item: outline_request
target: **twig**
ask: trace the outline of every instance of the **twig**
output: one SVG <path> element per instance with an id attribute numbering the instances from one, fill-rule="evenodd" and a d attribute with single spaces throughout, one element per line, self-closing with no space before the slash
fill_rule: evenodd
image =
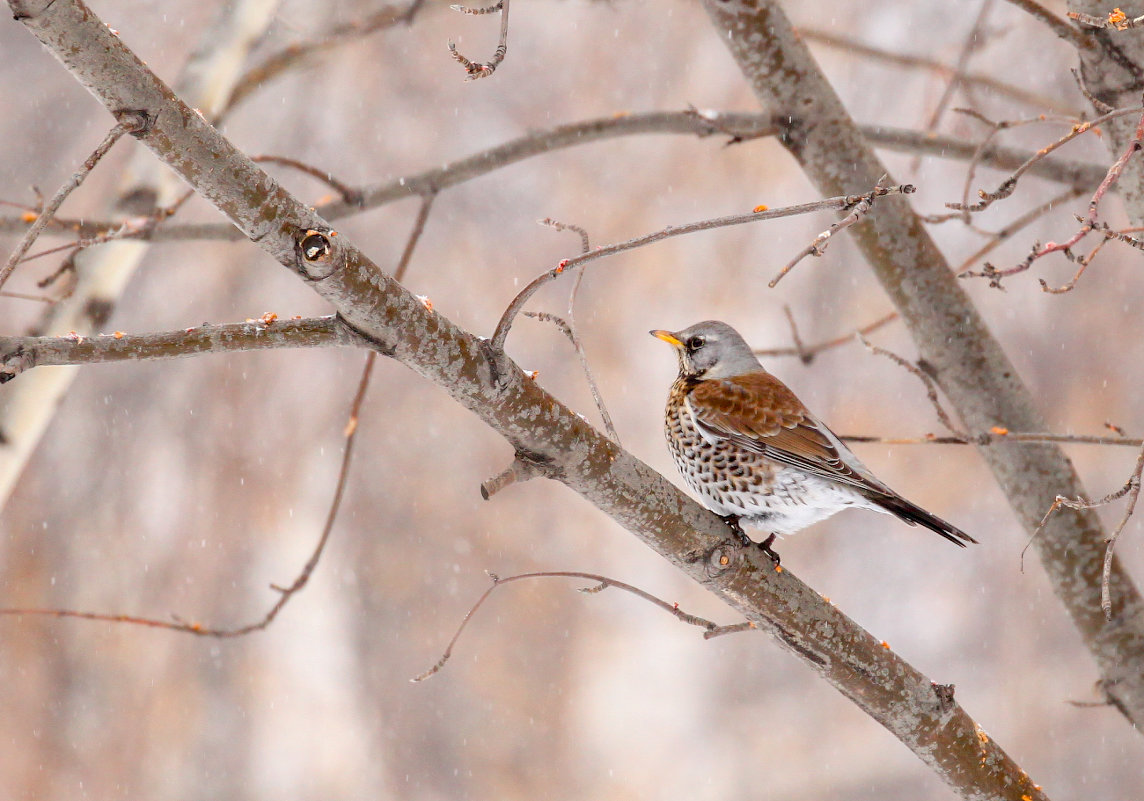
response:
<path id="1" fill-rule="evenodd" d="M 850 212 L 847 216 L 836 222 L 828 229 L 819 234 L 809 245 L 781 269 L 777 275 L 768 282 L 768 287 L 772 288 L 801 261 L 808 256 L 819 257 L 823 255 L 832 236 L 838 232 L 859 222 L 870 210 L 875 198 L 891 194 L 910 194 L 917 190 L 913 185 L 907 184 L 890 187 L 882 185 L 887 176 L 882 176 L 874 189 L 865 195 L 855 196 L 856 201 L 843 207 Z"/>
<path id="2" fill-rule="evenodd" d="M 1083 195 L 1085 191 L 1078 187 L 1074 187 L 1017 217 L 1001 229 L 991 234 L 991 239 L 977 251 L 967 258 L 963 262 L 957 269 L 958 277 L 968 276 L 973 265 L 1012 236 L 1055 208 L 1060 205 Z"/>
<path id="3" fill-rule="evenodd" d="M 1003 288 L 1000 280 L 1029 269 L 1036 260 L 1055 252 L 1061 252 L 1071 261 L 1079 261 L 1080 267 L 1071 282 L 1057 289 L 1051 289 L 1042 279 L 1041 284 L 1043 291 L 1057 294 L 1071 290 L 1091 261 L 1108 240 L 1115 239 L 1144 249 L 1144 244 L 1133 238 L 1112 230 L 1098 220 L 1099 205 L 1107 191 L 1116 183 L 1128 162 L 1144 147 L 1144 115 L 1143 113 L 1132 138 L 1124 152 L 1107 171 L 1104 178 L 1090 199 L 1087 217 L 1077 219 L 1083 225 L 1068 239 L 1059 243 L 1050 241 L 1041 246 L 1038 242 L 1034 244 L 1028 256 L 1016 266 L 1000 271 L 987 262 L 980 273 L 966 272 L 963 277 L 985 277 L 990 279 L 990 287 Z M 1100 230 L 1106 239 L 1086 256 L 1078 260 L 1072 252 L 1072 248 L 1094 230 Z M 1138 114 L 1142 109 L 1134 109 Z"/>
<path id="4" fill-rule="evenodd" d="M 1086 510 L 1109 504 L 1127 495 L 1128 500 L 1124 514 L 1111 535 L 1105 540 L 1106 544 L 1102 570 L 1101 591 L 1101 606 L 1106 619 L 1111 621 L 1113 617 L 1110 586 L 1113 557 L 1115 544 L 1133 513 L 1141 490 L 1141 476 L 1144 471 L 1144 447 L 1141 448 L 1132 473 L 1124 486 L 1095 501 L 1079 497 L 1072 499 L 1057 495 L 1052 504 L 1022 549 L 1020 557 L 1020 566 L 1023 573 L 1023 561 L 1025 552 L 1046 525 L 1053 514 L 1063 507 L 1078 510 Z"/>
<path id="5" fill-rule="evenodd" d="M 370 351 L 351 408 L 349 420 L 344 431 L 346 439 L 342 462 L 335 491 L 323 530 L 316 546 L 299 574 L 288 587 L 271 584 L 271 588 L 281 596 L 259 621 L 233 628 L 209 627 L 197 622 L 187 622 L 176 617 L 171 621 L 125 615 L 94 613 L 74 610 L 18 608 L 0 609 L 0 615 L 16 616 L 33 615 L 123 623 L 158 628 L 201 636 L 222 639 L 241 637 L 267 628 L 296 593 L 306 586 L 321 557 L 335 523 L 344 493 L 351 462 L 359 415 L 376 357 L 376 352 Z"/>
<path id="6" fill-rule="evenodd" d="M 391 6 L 381 8 L 364 19 L 332 28 L 327 34 L 316 39 L 287 46 L 241 76 L 230 93 L 226 105 L 215 118 L 216 123 L 228 114 L 256 89 L 263 88 L 269 83 L 306 59 L 319 53 L 357 40 L 375 32 L 401 24 L 408 25 L 425 4 L 425 0 L 414 0 L 404 7 Z"/>
<path id="7" fill-rule="evenodd" d="M 936 384 L 931 376 L 917 366 L 892 352 L 872 344 L 859 333 L 858 338 L 865 347 L 873 353 L 890 359 L 922 381 L 925 387 L 928 398 L 943 426 L 955 436 L 968 439 L 969 435 L 958 428 L 954 423 L 942 405 L 938 396 Z"/>
<path id="8" fill-rule="evenodd" d="M 793 319 L 791 319 L 792 332 L 795 338 L 796 346 L 792 347 L 767 349 L 753 349 L 754 354 L 758 356 L 771 357 L 796 356 L 807 365 L 821 352 L 855 341 L 855 334 L 867 335 L 899 318 L 898 312 L 890 312 L 872 323 L 857 329 L 857 331 L 807 346 L 799 342 L 794 326 Z"/>
<path id="9" fill-rule="evenodd" d="M 159 208 L 145 216 L 125 219 L 117 228 L 104 231 L 94 236 L 79 239 L 57 247 L 47 249 L 25 257 L 23 264 L 58 252 L 72 251 L 68 257 L 50 279 L 54 281 L 58 273 L 75 270 L 74 260 L 79 251 L 110 242 L 125 239 L 148 239 L 162 223 L 176 214 L 187 201 L 196 194 L 192 191 L 187 191 L 169 206 Z M 37 285 L 46 287 L 45 280 L 50 283 L 49 279 L 42 279 Z"/>
<path id="10" fill-rule="evenodd" d="M 466 80 L 470 81 L 490 76 L 504 59 L 507 53 L 508 19 L 510 0 L 499 0 L 496 4 L 490 7 L 473 9 L 460 5 L 450 5 L 452 9 L 467 14 L 481 15 L 499 11 L 501 19 L 500 34 L 499 42 L 493 57 L 489 62 L 473 62 L 457 51 L 455 43 L 450 40 L 448 47 L 452 57 L 462 65 L 467 74 Z"/>
<path id="11" fill-rule="evenodd" d="M 861 435 L 843 435 L 839 438 L 847 442 L 888 444 L 893 445 L 987 445 L 999 442 L 1010 442 L 1022 444 L 1083 444 L 1109 446 L 1122 446 L 1141 447 L 1144 443 L 1144 438 L 1126 438 L 1091 435 L 1057 434 L 1049 432 L 1012 432 L 998 427 L 991 431 L 974 434 L 947 436 L 927 435 L 923 437 L 902 438 Z"/>
<path id="12" fill-rule="evenodd" d="M 1124 31 L 1144 25 L 1144 15 L 1134 18 L 1129 18 L 1120 8 L 1116 8 L 1105 16 L 1099 17 L 1085 13 L 1069 11 L 1065 16 L 1080 23 L 1095 29 L 1114 29 L 1118 31 Z"/>
<path id="13" fill-rule="evenodd" d="M 924 128 L 926 133 L 932 132 L 936 129 L 964 75 L 970 59 L 975 51 L 982 47 L 980 39 L 983 35 L 985 22 L 994 0 L 983 0 L 972 27 L 962 46 L 953 70 L 943 89 L 942 93 Z M 911 172 L 916 171 L 920 157 L 915 157 Z M 973 169 L 973 163 L 969 169 Z"/>
<path id="14" fill-rule="evenodd" d="M 1144 471 L 1144 449 L 1142 449 L 1137 458 L 1132 475 L 1126 484 L 1128 500 L 1124 514 L 1108 539 L 1102 567 L 1101 606 L 1107 620 L 1112 621 L 1113 615 L 1110 584 L 1111 580 L 1111 570 L 1115 544 L 1133 513 L 1141 491 L 1141 476 Z"/>
<path id="15" fill-rule="evenodd" d="M 480 597 L 467 613 L 446 648 L 441 658 L 430 668 L 409 680 L 415 683 L 423 681 L 438 673 L 451 657 L 453 649 L 467 625 L 486 600 L 499 586 L 520 580 L 538 578 L 575 578 L 596 582 L 596 586 L 579 589 L 581 593 L 594 594 L 610 586 L 631 593 L 655 605 L 671 614 L 684 623 L 704 628 L 704 640 L 722 635 L 757 628 L 752 622 L 722 626 L 700 617 L 683 612 L 677 604 L 669 603 L 634 586 L 599 574 L 571 571 L 545 571 L 520 574 L 504 578 L 488 573 L 493 583 Z"/>
<path id="16" fill-rule="evenodd" d="M 423 233 L 436 196 L 436 191 L 429 191 L 424 195 L 405 247 L 393 274 L 395 280 L 399 282 L 403 280 L 413 253 Z"/>
<path id="17" fill-rule="evenodd" d="M 66 199 L 86 178 L 102 158 L 124 133 L 135 133 L 143 130 L 147 124 L 146 116 L 138 112 L 122 112 L 117 123 L 88 157 L 77 171 L 60 187 L 52 198 L 40 211 L 35 221 L 25 234 L 0 271 L 0 288 L 6 282 L 19 262 Z"/>
<path id="18" fill-rule="evenodd" d="M 589 253 L 563 260 L 554 268 L 543 273 L 527 285 L 512 301 L 502 315 L 490 343 L 494 351 L 500 351 L 514 319 L 526 301 L 543 286 L 568 271 L 573 270 L 589 262 L 674 237 L 701 231 L 761 221 L 788 217 L 822 210 L 848 208 L 862 201 L 866 196 L 849 195 L 836 197 L 805 204 L 704 220 L 677 226 L 670 226 L 655 232 L 622 242 L 600 247 Z M 904 191 L 902 187 L 888 187 L 881 194 L 894 194 Z"/>
<path id="19" fill-rule="evenodd" d="M 1022 86 L 1006 83 L 989 74 L 957 72 L 946 64 L 923 55 L 901 53 L 885 50 L 844 37 L 828 31 L 799 27 L 799 33 L 804 39 L 847 51 L 867 58 L 902 67 L 931 70 L 943 75 L 948 75 L 955 84 L 982 88 L 999 95 L 1035 108 L 1077 116 L 1079 112 L 1066 106 L 1061 102 L 1035 93 Z"/>
<path id="20" fill-rule="evenodd" d="M 1103 114 L 1111 112 L 1114 108 L 1099 98 L 1089 90 L 1079 69 L 1074 67 L 1069 69 L 1073 77 L 1078 90 L 1091 104 L 1098 113 Z"/>
<path id="21" fill-rule="evenodd" d="M 1144 109 L 1137 107 L 1112 111 L 1093 120 L 1082 122 L 1074 126 L 1071 131 L 1056 141 L 1039 150 L 1019 167 L 992 192 L 979 191 L 980 202 L 966 206 L 958 203 L 945 203 L 947 208 L 972 212 L 980 212 L 999 200 L 1009 197 L 1015 189 L 1020 178 L 1035 164 L 1046 156 L 1070 141 L 1092 130 L 1101 124 L 1115 118 L 1132 114 L 1140 114 Z"/>
<path id="22" fill-rule="evenodd" d="M 1090 35 L 1070 25 L 1034 0 L 1008 0 L 1009 3 L 1026 12 L 1046 25 L 1059 37 L 1070 42 L 1079 49 L 1090 50 L 1096 46 Z"/>
<path id="23" fill-rule="evenodd" d="M 577 331 L 575 316 L 575 304 L 585 273 L 581 270 L 577 275 L 569 296 L 566 321 L 553 315 L 548 315 L 540 319 L 555 323 L 565 334 L 571 342 L 576 352 L 592 396 L 609 438 L 618 445 L 622 445 L 616 428 L 604 402 L 602 394 L 591 370 L 587 355 Z M 569 230 L 579 234 L 581 241 L 581 253 L 587 253 L 590 249 L 590 240 L 586 230 L 579 226 L 562 223 L 546 217 L 541 223 L 554 228 L 559 231 Z"/>
<path id="24" fill-rule="evenodd" d="M 789 304 L 784 304 L 783 310 L 788 322 L 791 331 L 791 335 L 794 346 L 795 353 L 804 364 L 809 364 L 813 359 L 813 355 L 808 352 L 804 345 L 800 336 L 796 322 Z"/>
<path id="25" fill-rule="evenodd" d="M 330 173 L 295 159 L 287 157 L 270 155 L 251 156 L 252 161 L 259 163 L 271 163 L 289 167 L 304 173 L 326 184 L 340 195 L 345 203 L 356 206 L 362 202 L 361 191 L 337 179 Z"/>
<path id="26" fill-rule="evenodd" d="M 518 451 L 509 466 L 495 476 L 483 482 L 480 486 L 480 492 L 483 499 L 487 501 L 496 493 L 514 484 L 523 483 L 541 474 L 542 472 L 539 464 Z"/>

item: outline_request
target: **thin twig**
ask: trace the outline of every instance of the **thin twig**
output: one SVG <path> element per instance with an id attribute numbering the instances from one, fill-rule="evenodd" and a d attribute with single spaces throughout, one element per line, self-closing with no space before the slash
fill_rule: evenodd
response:
<path id="1" fill-rule="evenodd" d="M 913 185 L 906 184 L 893 187 L 884 186 L 882 182 L 887 176 L 882 176 L 877 185 L 871 192 L 856 198 L 856 202 L 843 207 L 850 212 L 847 216 L 831 225 L 828 229 L 819 234 L 809 245 L 782 268 L 775 277 L 768 282 L 768 287 L 772 288 L 801 261 L 808 256 L 819 257 L 823 255 L 832 237 L 837 233 L 859 222 L 870 210 L 875 199 L 888 194 L 910 194 L 917 190 Z"/>
<path id="2" fill-rule="evenodd" d="M 289 167 L 304 173 L 326 184 L 340 195 L 345 203 L 353 205 L 360 204 L 362 199 L 360 190 L 350 186 L 334 177 L 331 173 L 293 158 L 271 155 L 259 155 L 250 157 L 252 161 L 259 163 L 271 163 Z"/>
<path id="3" fill-rule="evenodd" d="M 415 683 L 423 681 L 438 673 L 451 657 L 453 649 L 467 625 L 486 600 L 499 586 L 520 580 L 538 578 L 575 578 L 596 582 L 596 586 L 579 589 L 583 593 L 594 594 L 611 586 L 633 594 L 655 605 L 671 614 L 684 623 L 704 628 L 704 640 L 730 633 L 757 628 L 750 622 L 725 626 L 720 626 L 706 619 L 683 612 L 678 605 L 664 601 L 637 587 L 599 574 L 571 571 L 544 571 L 520 574 L 504 578 L 488 573 L 494 583 L 480 597 L 467 613 L 446 648 L 441 658 L 430 668 L 409 680 Z"/>
<path id="4" fill-rule="evenodd" d="M 1133 513 L 1141 491 L 1141 476 L 1144 469 L 1144 449 L 1142 449 L 1137 458 L 1132 475 L 1126 484 L 1128 500 L 1124 514 L 1108 539 L 1103 562 L 1102 573 L 1101 606 L 1107 620 L 1111 621 L 1113 617 L 1110 583 L 1112 563 L 1115 544 Z"/>
<path id="5" fill-rule="evenodd" d="M 78 171 L 73 174 L 57 191 L 51 199 L 40 211 L 35 221 L 27 231 L 0 271 L 0 288 L 4 285 L 16 267 L 65 200 L 86 178 L 102 158 L 125 133 L 133 133 L 143 130 L 147 123 L 146 117 L 138 112 L 122 112 L 119 121 L 108 133 L 103 140 L 85 160 Z"/>
<path id="6" fill-rule="evenodd" d="M 783 304 L 783 310 L 788 322 L 791 331 L 791 335 L 796 354 L 803 363 L 808 365 L 813 359 L 813 355 L 809 353 L 805 347 L 798 330 L 796 322 L 789 304 Z"/>
<path id="7" fill-rule="evenodd" d="M 554 268 L 543 273 L 527 285 L 512 301 L 502 315 L 490 343 L 495 352 L 502 350 L 505 339 L 515 317 L 528 299 L 543 286 L 568 271 L 576 269 L 589 262 L 674 237 L 700 231 L 792 216 L 823 210 L 848 208 L 864 200 L 865 195 L 850 195 L 836 197 L 805 204 L 704 220 L 677 226 L 670 226 L 655 232 L 622 242 L 600 247 L 589 253 L 563 260 Z M 895 194 L 903 191 L 903 187 L 889 187 L 882 194 Z"/>
<path id="8" fill-rule="evenodd" d="M 963 43 L 955 65 L 944 87 L 938 102 L 935 106 L 924 128 L 926 134 L 936 130 L 964 75 L 971 57 L 982 45 L 985 22 L 994 0 L 982 0 L 978 13 L 968 35 Z M 911 171 L 916 171 L 920 157 L 915 157 Z"/>
<path id="9" fill-rule="evenodd" d="M 1017 181 L 1035 164 L 1053 151 L 1111 119 L 1141 113 L 1144 109 L 1134 108 L 1111 111 L 1093 120 L 1088 120 L 1072 127 L 1071 131 L 1037 151 L 1020 166 L 992 192 L 987 192 L 983 189 L 977 192 L 980 202 L 968 206 L 948 202 L 945 207 L 972 212 L 982 212 L 997 201 L 1009 197 L 1017 187 Z"/>
<path id="10" fill-rule="evenodd" d="M 1034 222 L 1058 206 L 1085 194 L 1085 190 L 1078 187 L 1073 187 L 1040 205 L 1022 214 L 999 230 L 991 234 L 991 238 L 976 252 L 964 260 L 957 270 L 958 277 L 969 276 L 971 267 L 1018 232 Z"/>
<path id="11" fill-rule="evenodd" d="M 1003 82 L 993 75 L 985 73 L 956 73 L 949 65 L 923 55 L 902 53 L 878 48 L 829 31 L 799 27 L 799 33 L 804 39 L 851 52 L 863 57 L 902 67 L 931 70 L 943 75 L 948 75 L 955 84 L 985 89 L 999 96 L 1008 98 L 1035 108 L 1077 116 L 1079 112 L 1066 106 L 1063 102 L 1031 92 L 1025 87 Z"/>
<path id="12" fill-rule="evenodd" d="M 622 444 L 601 392 L 590 367 L 586 352 L 577 330 L 575 318 L 575 304 L 585 273 L 582 269 L 578 274 L 569 295 L 566 321 L 549 314 L 547 319 L 557 322 L 571 342 L 576 352 L 595 404 L 610 439 L 618 445 Z M 559 230 L 569 230 L 579 234 L 581 241 L 581 253 L 587 253 L 590 249 L 590 240 L 586 230 L 579 226 L 562 223 L 546 217 L 541 223 Z"/>
<path id="13" fill-rule="evenodd" d="M 979 190 L 978 194 L 981 200 L 977 203 L 966 206 L 958 203 L 945 203 L 947 208 L 972 212 L 981 212 L 995 202 L 1007 198 L 1013 194 L 1019 180 L 1032 166 L 1063 145 L 1092 130 L 1101 124 L 1115 118 L 1132 114 L 1140 114 L 1144 109 L 1137 107 L 1124 109 L 1118 109 L 1095 119 L 1077 124 L 1065 135 L 1056 141 L 1039 150 L 1021 165 L 992 192 Z"/>
<path id="14" fill-rule="evenodd" d="M 753 349 L 756 356 L 771 357 L 795 356 L 808 365 L 821 352 L 850 343 L 854 342 L 856 334 L 867 335 L 899 318 L 898 312 L 890 312 L 872 323 L 857 329 L 857 331 L 807 346 L 799 342 L 792 318 L 791 324 L 796 343 L 795 347 L 791 347 L 767 349 Z"/>
<path id="15" fill-rule="evenodd" d="M 403 281 L 413 253 L 423 233 L 437 193 L 433 190 L 423 195 L 419 209 L 405 247 L 393 274 L 395 280 L 399 282 Z"/>
<path id="16" fill-rule="evenodd" d="M 136 616 L 96 613 L 62 609 L 0 608 L 0 615 L 17 616 L 32 615 L 126 623 L 221 639 L 241 637 L 267 628 L 296 593 L 305 587 L 319 562 L 335 523 L 344 493 L 351 462 L 359 415 L 377 354 L 370 350 L 351 408 L 349 420 L 344 431 L 346 439 L 341 467 L 335 491 L 323 530 L 316 546 L 299 574 L 288 587 L 270 586 L 281 595 L 276 602 L 261 619 L 253 623 L 231 628 L 208 627 L 196 622 L 183 621 L 177 617 L 170 621 Z"/>
<path id="17" fill-rule="evenodd" d="M 1114 29 L 1118 31 L 1124 31 L 1144 25 L 1144 15 L 1134 18 L 1129 18 L 1120 8 L 1116 8 L 1105 16 L 1099 17 L 1085 13 L 1069 11 L 1065 16 L 1078 22 L 1095 29 Z"/>
<path id="18" fill-rule="evenodd" d="M 23 264 L 59 252 L 72 251 L 51 278 L 53 281 L 61 272 L 74 271 L 75 267 L 74 260 L 78 252 L 108 242 L 126 239 L 147 239 L 159 228 L 160 224 L 174 216 L 183 205 L 196 194 L 190 189 L 169 206 L 159 208 L 145 216 L 125 219 L 116 229 L 104 231 L 94 236 L 83 238 L 29 255 L 23 259 Z M 43 279 L 36 285 L 44 287 L 49 279 Z"/>
<path id="19" fill-rule="evenodd" d="M 389 6 L 381 8 L 364 19 L 335 27 L 319 38 L 304 42 L 293 44 L 274 54 L 257 66 L 247 71 L 236 83 L 224 107 L 214 119 L 216 124 L 256 89 L 263 88 L 273 80 L 314 55 L 350 43 L 375 32 L 401 24 L 408 25 L 425 4 L 425 0 L 414 0 L 404 7 Z"/>
<path id="20" fill-rule="evenodd" d="M 355 205 L 339 200 L 316 207 L 325 220 L 333 221 L 434 189 L 442 191 L 534 156 L 623 136 L 650 134 L 686 134 L 702 138 L 726 133 L 743 139 L 777 135 L 783 128 L 770 114 L 677 111 L 640 113 L 606 117 L 558 126 L 521 137 L 439 167 L 361 187 L 362 203 Z M 860 126 L 860 131 L 873 146 L 908 153 L 920 152 L 933 157 L 967 160 L 974 156 L 978 145 L 948 136 L 925 136 L 921 132 L 878 126 Z M 1027 174 L 1072 186 L 1096 187 L 1107 171 L 1097 165 L 1049 157 L 1034 161 Z M 220 240 L 233 241 L 242 236 L 229 224 L 202 223 L 164 226 L 156 230 L 150 241 Z M 44 233 L 54 234 L 66 231 L 86 238 L 119 228 L 119 221 L 57 218 Z M 1030 153 L 1003 147 L 988 147 L 979 162 L 1003 171 L 1015 169 L 1030 159 Z M 36 215 L 23 214 L 15 217 L 0 217 L 0 233 L 23 233 Z"/>
<path id="21" fill-rule="evenodd" d="M 1106 619 L 1112 621 L 1113 615 L 1110 585 L 1112 564 L 1115 544 L 1133 513 L 1141 490 L 1141 476 L 1144 471 L 1144 447 L 1142 447 L 1137 457 L 1132 474 L 1123 486 L 1100 499 L 1095 501 L 1079 497 L 1072 499 L 1057 495 L 1049 509 L 1028 539 L 1020 554 L 1020 568 L 1023 573 L 1023 561 L 1025 552 L 1046 525 L 1051 517 L 1062 507 L 1078 510 L 1086 510 L 1109 504 L 1127 495 L 1128 500 L 1124 514 L 1111 535 L 1107 538 L 1102 570 L 1101 593 L 1101 606 Z"/>
<path id="22" fill-rule="evenodd" d="M 932 377 L 917 366 L 898 355 L 888 350 L 872 344 L 859 334 L 858 338 L 865 347 L 873 353 L 888 358 L 921 380 L 926 390 L 927 396 L 937 415 L 939 420 L 946 429 L 956 436 L 968 439 L 969 435 L 958 428 L 954 423 L 942 405 L 939 398 L 936 385 Z"/>
<path id="23" fill-rule="evenodd" d="M 1096 45 L 1089 34 L 1070 25 L 1034 0 L 1006 0 L 1011 4 L 1026 12 L 1046 25 L 1059 37 L 1071 42 L 1077 49 L 1092 50 Z"/>
<path id="24" fill-rule="evenodd" d="M 1080 266 L 1071 282 L 1057 289 L 1050 288 L 1044 280 L 1040 282 L 1043 290 L 1052 293 L 1066 292 L 1071 290 L 1104 243 L 1097 246 L 1088 256 L 1078 259 L 1071 250 L 1091 232 L 1099 230 L 1105 237 L 1105 241 L 1116 239 L 1137 246 L 1138 240 L 1112 230 L 1098 219 L 1099 206 L 1105 194 L 1118 180 L 1127 164 L 1144 146 L 1144 115 L 1143 113 L 1132 138 L 1124 152 L 1107 171 L 1104 178 L 1090 199 L 1087 216 L 1077 220 L 1083 224 L 1069 239 L 1059 243 L 1051 241 L 1042 245 L 1035 243 L 1027 257 L 1017 265 L 1000 271 L 991 264 L 985 263 L 981 272 L 964 272 L 961 277 L 984 277 L 990 279 L 990 286 L 1002 289 L 1002 279 L 1028 270 L 1039 259 L 1054 252 L 1062 252 L 1070 261 L 1079 262 Z M 1139 114 L 1142 109 L 1134 109 Z"/>
<path id="25" fill-rule="evenodd" d="M 454 42 L 450 41 L 448 47 L 452 57 L 462 65 L 467 74 L 466 80 L 470 81 L 490 76 L 504 59 L 507 53 L 508 19 L 510 0 L 499 0 L 495 5 L 485 8 L 472 9 L 459 5 L 449 6 L 454 10 L 469 14 L 485 14 L 499 11 L 501 19 L 500 34 L 499 42 L 493 57 L 489 62 L 474 62 L 458 52 Z"/>

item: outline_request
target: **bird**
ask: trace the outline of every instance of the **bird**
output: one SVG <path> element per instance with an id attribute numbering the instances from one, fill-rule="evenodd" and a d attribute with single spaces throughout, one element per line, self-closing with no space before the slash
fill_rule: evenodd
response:
<path id="1" fill-rule="evenodd" d="M 908 501 L 876 478 L 831 430 L 808 409 L 784 383 L 765 370 L 741 335 L 730 324 L 706 320 L 679 331 L 651 330 L 651 335 L 675 347 L 680 371 L 670 389 L 665 414 L 665 433 L 672 457 L 686 482 L 710 510 L 723 517 L 744 546 L 753 542 L 741 529 L 739 520 L 770 532 L 759 546 L 778 564 L 778 554 L 771 548 L 776 536 L 791 535 L 844 509 L 857 508 L 892 514 L 911 525 L 922 525 L 962 548 L 978 541 L 956 527 Z"/>

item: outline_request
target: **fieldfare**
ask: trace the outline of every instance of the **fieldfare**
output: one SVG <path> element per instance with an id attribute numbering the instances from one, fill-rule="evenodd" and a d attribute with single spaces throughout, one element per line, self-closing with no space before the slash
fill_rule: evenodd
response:
<path id="1" fill-rule="evenodd" d="M 776 535 L 789 535 L 851 506 L 895 515 L 911 525 L 923 525 L 960 547 L 977 540 L 906 500 L 879 481 L 837 437 L 797 399 L 793 392 L 762 367 L 748 345 L 736 331 L 723 322 L 706 321 L 677 332 L 654 330 L 650 334 L 676 347 L 680 371 L 670 390 L 665 416 L 665 428 L 669 449 L 682 476 L 709 509 L 724 517 L 744 544 L 751 542 L 737 525 L 740 518 L 771 533 L 761 547 L 777 560 L 770 546 Z"/>

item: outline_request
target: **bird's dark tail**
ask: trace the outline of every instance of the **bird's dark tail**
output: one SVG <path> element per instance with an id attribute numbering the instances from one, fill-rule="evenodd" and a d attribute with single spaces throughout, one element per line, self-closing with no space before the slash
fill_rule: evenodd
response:
<path id="1" fill-rule="evenodd" d="M 978 541 L 951 524 L 935 516 L 897 495 L 888 496 L 874 496 L 870 499 L 909 524 L 914 525 L 920 525 L 933 531 L 960 547 L 966 547 L 967 543 L 977 543 Z"/>

